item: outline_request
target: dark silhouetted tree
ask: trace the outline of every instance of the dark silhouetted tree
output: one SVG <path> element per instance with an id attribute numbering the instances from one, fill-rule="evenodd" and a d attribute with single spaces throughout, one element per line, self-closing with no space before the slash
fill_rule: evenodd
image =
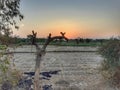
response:
<path id="1" fill-rule="evenodd" d="M 90 43 L 92 40 L 88 38 L 84 40 L 87 42 L 85 43 Z"/>
<path id="2" fill-rule="evenodd" d="M 79 44 L 79 40 L 77 39 L 75 39 L 76 43 Z"/>
<path id="3" fill-rule="evenodd" d="M 38 84 L 40 84 L 39 80 L 40 66 L 42 60 L 43 62 L 43 56 L 44 56 L 46 52 L 46 48 L 50 43 L 51 42 L 56 39 L 60 39 L 58 40 L 65 39 L 67 41 L 69 40 L 65 37 L 65 33 L 61 32 L 60 31 L 61 36 L 54 36 L 53 38 L 51 33 L 50 33 L 46 40 L 46 41 L 42 47 L 39 46 L 36 41 L 36 36 L 38 34 L 33 31 L 32 32 L 32 35 L 28 35 L 29 39 L 30 38 L 32 45 L 35 45 L 36 49 L 36 60 L 35 71 L 34 84 L 34 90 L 41 90 L 40 85 Z"/>
<path id="4" fill-rule="evenodd" d="M 82 38 L 80 38 L 79 41 L 80 43 L 84 43 L 84 39 Z"/>

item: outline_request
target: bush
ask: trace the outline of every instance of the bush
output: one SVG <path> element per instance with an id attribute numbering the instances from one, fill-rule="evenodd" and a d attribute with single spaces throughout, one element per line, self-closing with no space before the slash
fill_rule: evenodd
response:
<path id="1" fill-rule="evenodd" d="M 99 52 L 102 56 L 104 59 L 101 64 L 101 74 L 103 75 L 104 79 L 105 79 L 111 84 L 115 86 L 116 86 L 120 87 L 120 40 L 118 39 L 112 39 L 105 44 L 99 48 Z"/>
<path id="2" fill-rule="evenodd" d="M 6 53 L 6 49 L 2 49 L 4 50 L 1 50 L 0 55 L 0 87 L 1 85 L 0 90 L 2 89 L 3 90 L 11 90 L 12 87 L 16 86 L 21 76 L 21 75 L 20 71 L 16 70 L 14 67 L 13 63 L 11 62 L 12 58 L 12 55 L 10 54 L 4 54 Z"/>
<path id="3" fill-rule="evenodd" d="M 0 50 L 3 50 L 7 49 L 6 45 L 0 45 Z"/>

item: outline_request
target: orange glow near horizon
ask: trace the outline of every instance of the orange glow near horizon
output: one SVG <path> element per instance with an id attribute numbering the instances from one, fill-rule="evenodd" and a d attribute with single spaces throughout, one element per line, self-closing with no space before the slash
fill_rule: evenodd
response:
<path id="1" fill-rule="evenodd" d="M 60 35 L 60 32 L 66 32 L 66 36 L 69 38 L 75 38 L 80 36 L 80 32 L 84 32 L 81 30 L 84 30 L 83 26 L 81 25 L 82 26 L 78 25 L 79 24 L 73 21 L 63 20 L 59 20 L 57 21 L 51 22 L 45 25 L 47 26 L 42 25 L 44 26 L 42 27 L 38 27 L 41 29 L 37 32 L 40 33 L 42 33 L 41 30 L 44 31 L 44 35 L 43 33 L 42 36 L 45 36 L 46 34 L 51 33 L 52 33 L 53 36 Z M 41 34 L 38 34 L 38 36 L 40 36 L 42 35 Z"/>
<path id="2" fill-rule="evenodd" d="M 97 38 L 101 37 L 102 38 L 110 36 L 113 37 L 111 36 L 119 34 L 118 35 L 120 34 L 116 32 L 118 31 L 117 30 L 113 32 L 108 32 L 106 31 L 105 33 L 104 29 L 103 31 L 101 27 L 95 26 L 90 23 L 91 24 L 87 23 L 86 25 L 86 22 L 80 22 L 79 20 L 79 22 L 71 20 L 55 20 L 51 21 L 53 22 L 49 21 L 43 23 L 39 23 L 39 24 L 40 25 L 36 26 L 30 24 L 26 25 L 26 23 L 24 26 L 23 22 L 20 26 L 22 26 L 19 28 L 21 29 L 17 31 L 17 30 L 12 31 L 14 32 L 14 35 L 20 35 L 20 37 L 27 37 L 27 35 L 31 34 L 31 32 L 33 29 L 36 33 L 37 31 L 37 37 L 40 38 L 46 38 L 49 34 L 50 33 L 53 35 L 51 36 L 56 36 L 60 35 L 60 32 L 65 32 L 66 34 L 65 36 L 69 38 Z M 98 23 L 97 25 L 99 25 Z M 113 31 L 112 29 L 111 31 Z M 104 31 L 104 35 L 103 33 Z"/>

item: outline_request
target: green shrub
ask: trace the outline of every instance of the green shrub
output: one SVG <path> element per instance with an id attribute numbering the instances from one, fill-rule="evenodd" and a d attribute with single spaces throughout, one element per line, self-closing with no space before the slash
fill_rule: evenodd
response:
<path id="1" fill-rule="evenodd" d="M 0 50 L 5 50 L 7 48 L 6 45 L 0 45 Z"/>
<path id="2" fill-rule="evenodd" d="M 103 75 L 104 79 L 105 79 L 111 84 L 115 86 L 116 86 L 120 87 L 120 40 L 118 39 L 112 39 L 105 44 L 99 48 L 99 52 L 102 56 L 104 59 L 101 64 L 101 74 Z"/>
<path id="3" fill-rule="evenodd" d="M 14 68 L 14 64 L 10 62 L 13 62 L 11 61 L 12 59 L 12 55 L 10 54 L 5 54 L 6 49 L 5 51 L 5 49 L 1 51 L 0 54 L 0 85 L 1 85 L 0 90 L 1 90 L 1 88 L 4 88 L 4 84 L 6 87 L 6 84 L 10 84 L 7 86 L 16 86 L 21 76 L 20 72 Z M 9 89 L 5 89 L 3 90 L 7 90 Z"/>

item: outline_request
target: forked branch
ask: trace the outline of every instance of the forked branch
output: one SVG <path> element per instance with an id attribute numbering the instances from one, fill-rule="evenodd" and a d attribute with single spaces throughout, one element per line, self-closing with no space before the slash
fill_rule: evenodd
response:
<path id="1" fill-rule="evenodd" d="M 43 62 L 43 58 L 41 58 L 45 55 L 45 51 L 48 44 L 49 45 L 51 41 L 55 40 L 56 39 L 60 39 L 58 40 L 65 39 L 67 42 L 68 40 L 69 39 L 65 37 L 65 33 L 61 32 L 60 31 L 61 36 L 56 36 L 52 37 L 51 32 L 49 35 L 45 43 L 41 49 L 40 47 L 37 43 L 36 40 L 36 36 L 38 34 L 33 31 L 32 32 L 32 35 L 29 35 L 29 36 L 31 40 L 32 45 L 35 45 L 36 49 L 36 60 L 35 71 L 34 84 L 34 90 L 41 90 L 40 86 L 41 84 L 39 81 L 39 80 L 40 66 L 42 60 Z"/>
<path id="2" fill-rule="evenodd" d="M 49 35 L 45 43 L 46 44 L 44 44 L 42 49 L 45 50 L 48 44 L 49 46 L 50 42 L 52 42 L 54 40 L 59 39 L 59 40 L 63 39 L 67 41 L 69 40 L 67 39 L 69 38 L 65 37 L 65 32 L 63 33 L 64 32 L 60 32 L 61 36 L 53 36 L 52 38 L 51 32 Z"/>
<path id="3" fill-rule="evenodd" d="M 59 40 L 63 39 L 67 41 L 69 40 L 67 39 L 69 38 L 65 37 L 65 32 L 63 33 L 64 32 L 60 32 L 61 36 L 53 36 L 53 38 L 51 32 L 46 40 L 45 44 L 43 45 L 42 50 L 45 50 L 48 44 L 49 46 L 50 42 L 52 42 L 54 40 L 59 39 Z M 36 40 L 37 31 L 36 34 L 33 30 L 32 32 L 32 35 L 28 35 L 30 36 L 32 45 L 34 45 L 38 47 Z M 40 47 L 39 46 L 39 48 L 40 48 Z"/>

